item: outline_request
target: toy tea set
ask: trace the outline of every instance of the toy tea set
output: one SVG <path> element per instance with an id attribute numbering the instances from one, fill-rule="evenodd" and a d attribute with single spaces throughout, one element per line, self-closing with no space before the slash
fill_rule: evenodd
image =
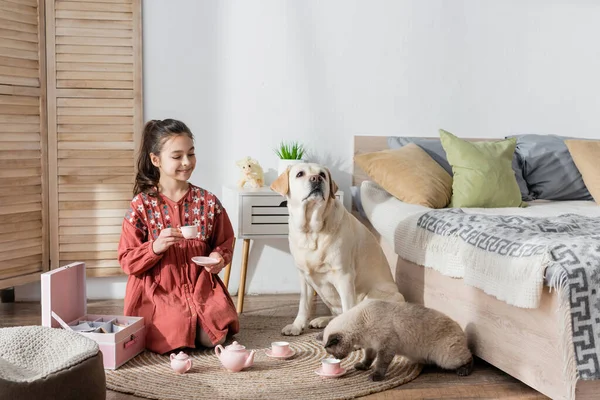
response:
<path id="1" fill-rule="evenodd" d="M 217 345 L 215 348 L 215 353 L 224 368 L 231 372 L 238 372 L 250 367 L 254 364 L 254 357 L 257 350 L 247 350 L 246 347 L 235 341 L 227 346 Z M 322 360 L 321 367 L 314 372 L 323 377 L 339 377 L 345 374 L 346 370 L 340 366 L 341 360 L 332 358 L 326 358 Z M 288 342 L 273 342 L 270 349 L 266 349 L 265 353 L 268 357 L 278 359 L 288 359 L 297 353 L 290 347 Z M 192 359 L 181 350 L 176 356 L 175 352 L 170 355 L 171 367 L 177 374 L 182 374 L 190 370 L 192 366 Z"/>
<path id="2" fill-rule="evenodd" d="M 180 231 L 185 239 L 192 239 L 198 237 L 198 226 L 194 225 L 188 225 L 180 227 Z M 204 256 L 196 256 L 191 258 L 191 261 L 198 265 L 203 266 L 208 266 L 218 264 L 219 260 L 210 257 Z"/>
<path id="3" fill-rule="evenodd" d="M 244 369 L 251 367 L 254 363 L 255 350 L 247 350 L 246 347 L 235 341 L 227 346 L 217 345 L 214 352 L 225 369 L 231 372 L 238 372 Z M 347 371 L 340 364 L 340 360 L 332 358 L 327 358 L 322 361 L 321 368 L 315 371 L 316 374 L 325 377 L 338 377 L 343 375 Z M 288 342 L 279 341 L 271 343 L 271 348 L 264 351 L 268 357 L 278 359 L 288 359 L 297 353 L 290 346 Z M 191 369 L 193 363 L 191 358 L 181 350 L 178 354 L 172 353 L 170 357 L 171 368 L 178 374 L 183 374 L 187 372 Z M 183 236 L 187 239 L 191 239 L 198 236 L 197 226 L 184 226 L 180 228 Z M 217 263 L 219 261 L 208 257 L 197 256 L 192 258 L 193 263 L 205 266 Z M 243 159 L 243 162 L 254 164 L 249 160 Z"/>

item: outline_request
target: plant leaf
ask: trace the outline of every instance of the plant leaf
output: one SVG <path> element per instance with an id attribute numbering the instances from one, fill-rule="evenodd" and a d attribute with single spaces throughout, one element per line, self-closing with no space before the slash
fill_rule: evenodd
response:
<path id="1" fill-rule="evenodd" d="M 305 152 L 304 146 L 296 141 L 292 141 L 288 143 L 282 141 L 277 148 L 274 149 L 275 154 L 281 159 L 302 159 Z"/>

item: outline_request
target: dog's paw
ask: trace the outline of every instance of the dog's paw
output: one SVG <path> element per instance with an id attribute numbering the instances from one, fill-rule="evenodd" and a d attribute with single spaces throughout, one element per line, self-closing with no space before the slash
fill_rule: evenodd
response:
<path id="1" fill-rule="evenodd" d="M 322 342 L 324 333 L 324 331 L 320 331 L 315 337 L 316 340 L 320 342 Z"/>
<path id="2" fill-rule="evenodd" d="M 325 328 L 329 322 L 333 319 L 333 316 L 324 316 L 322 317 L 318 317 L 310 321 L 309 326 L 311 328 Z"/>
<path id="3" fill-rule="evenodd" d="M 303 329 L 301 329 L 303 328 L 293 324 L 289 324 L 282 329 L 281 334 L 287 336 L 296 336 L 300 335 Z"/>
<path id="4" fill-rule="evenodd" d="M 370 365 L 366 365 L 366 364 L 362 362 L 359 362 L 355 364 L 354 367 L 356 370 L 368 370 L 370 367 Z"/>
<path id="5" fill-rule="evenodd" d="M 380 381 L 384 380 L 385 376 L 385 374 L 377 373 L 379 372 L 373 372 L 369 377 L 370 380 L 375 382 L 376 381 Z"/>

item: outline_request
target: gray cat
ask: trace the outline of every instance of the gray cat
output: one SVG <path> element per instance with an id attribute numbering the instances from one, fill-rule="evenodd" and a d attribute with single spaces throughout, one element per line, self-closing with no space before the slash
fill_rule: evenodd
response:
<path id="1" fill-rule="evenodd" d="M 374 371 L 369 377 L 374 381 L 383 380 L 390 363 L 396 354 L 404 356 L 416 363 L 435 364 L 444 369 L 456 370 L 459 376 L 469 375 L 473 367 L 473 357 L 467 345 L 466 336 L 459 324 L 441 312 L 416 304 L 375 300 L 366 300 L 330 321 L 323 332 L 322 341 L 327 352 L 340 359 L 344 358 L 357 348 L 365 349 L 365 358 L 354 366 L 357 370 L 368 370 L 376 359 Z"/>

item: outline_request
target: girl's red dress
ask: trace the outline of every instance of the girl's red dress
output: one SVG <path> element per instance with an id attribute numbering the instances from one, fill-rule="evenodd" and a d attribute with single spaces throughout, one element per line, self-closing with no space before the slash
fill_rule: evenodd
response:
<path id="1" fill-rule="evenodd" d="M 128 276 L 124 306 L 124 315 L 144 317 L 146 328 L 146 349 L 162 354 L 181 347 L 195 347 L 196 329 L 199 324 L 215 344 L 228 333 L 233 334 L 239 332 L 239 322 L 235 307 L 227 289 L 219 277 L 190 261 L 193 256 L 207 256 L 213 251 L 219 252 L 227 264 L 231 261 L 234 233 L 226 212 L 214 194 L 190 184 L 189 190 L 177 203 L 160 194 L 155 198 L 142 193 L 132 198 L 131 207 L 122 223 L 122 232 L 118 249 L 118 256 L 121 267 Z M 164 253 L 156 255 L 151 246 L 163 228 L 197 224 L 199 235 L 197 239 L 184 239 L 174 244 Z"/>

